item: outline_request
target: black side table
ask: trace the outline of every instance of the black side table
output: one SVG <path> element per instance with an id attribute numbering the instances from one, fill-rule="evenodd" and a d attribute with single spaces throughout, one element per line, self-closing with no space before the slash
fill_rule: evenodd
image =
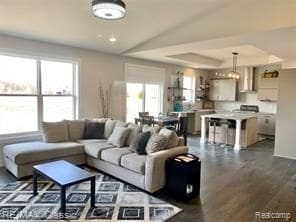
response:
<path id="1" fill-rule="evenodd" d="M 169 159 L 166 162 L 166 189 L 170 195 L 174 196 L 177 199 L 184 201 L 188 201 L 200 195 L 200 186 L 201 166 L 201 162 L 199 158 L 191 154 L 182 154 Z"/>

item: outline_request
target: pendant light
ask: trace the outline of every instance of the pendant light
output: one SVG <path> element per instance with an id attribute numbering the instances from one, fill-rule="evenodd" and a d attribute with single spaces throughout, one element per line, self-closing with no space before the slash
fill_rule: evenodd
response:
<path id="1" fill-rule="evenodd" d="M 238 53 L 236 52 L 231 53 L 233 54 L 233 69 L 228 75 L 229 78 L 235 79 L 239 79 L 240 77 L 239 73 L 237 71 L 237 61 Z"/>
<path id="2" fill-rule="evenodd" d="M 123 18 L 126 14 L 126 6 L 124 2 L 120 0 L 93 0 L 92 3 L 92 11 L 93 13 L 96 17 L 108 20 L 114 20 Z"/>

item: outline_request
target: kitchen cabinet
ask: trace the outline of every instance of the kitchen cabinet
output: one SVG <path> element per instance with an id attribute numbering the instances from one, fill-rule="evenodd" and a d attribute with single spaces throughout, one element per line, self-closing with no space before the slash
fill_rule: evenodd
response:
<path id="1" fill-rule="evenodd" d="M 258 120 L 257 124 L 258 124 L 257 128 L 258 130 L 258 134 L 268 135 L 273 136 L 275 136 L 275 132 L 276 122 L 275 116 L 272 114 L 266 114 L 262 115 L 260 113 L 258 116 Z"/>
<path id="2" fill-rule="evenodd" d="M 258 96 L 258 100 L 263 101 L 277 101 L 278 97 L 278 86 L 279 78 L 277 77 L 264 77 L 264 75 L 260 75 L 259 82 Z"/>
<path id="3" fill-rule="evenodd" d="M 217 79 L 215 80 L 211 80 L 210 83 L 210 91 L 209 96 L 210 100 L 217 101 L 236 101 L 236 95 L 237 81 L 233 79 Z"/>

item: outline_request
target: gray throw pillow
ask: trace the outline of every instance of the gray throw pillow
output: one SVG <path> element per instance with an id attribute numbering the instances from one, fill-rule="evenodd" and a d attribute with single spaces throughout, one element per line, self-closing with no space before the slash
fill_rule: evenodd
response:
<path id="1" fill-rule="evenodd" d="M 145 152 L 146 146 L 151 136 L 151 132 L 150 131 L 146 131 L 148 132 L 141 133 L 135 137 L 135 138 L 132 142 L 130 146 L 130 151 L 135 152 L 136 152 L 141 155 L 142 155 L 146 154 L 146 150 Z"/>
<path id="2" fill-rule="evenodd" d="M 117 121 L 118 120 L 114 120 L 108 119 L 105 123 L 105 130 L 104 135 L 105 139 L 108 139 L 111 135 L 114 129 L 115 125 Z"/>
<path id="3" fill-rule="evenodd" d="M 54 143 L 65 142 L 69 141 L 68 125 L 67 121 L 61 121 L 59 122 L 43 122 L 42 125 L 43 137 L 43 141 L 47 143 Z"/>
<path id="4" fill-rule="evenodd" d="M 141 133 L 142 129 L 142 126 L 140 125 L 135 124 L 131 123 L 129 123 L 128 127 L 130 130 L 129 134 L 126 141 L 126 145 L 129 146 L 130 146 L 132 142 L 137 135 Z"/>
<path id="5" fill-rule="evenodd" d="M 157 152 L 162 150 L 165 149 L 166 146 L 168 141 L 166 136 L 162 135 L 159 135 L 155 134 L 151 136 L 147 144 L 146 149 L 145 149 L 147 154 Z"/>
<path id="6" fill-rule="evenodd" d="M 152 134 L 159 133 L 161 129 L 161 127 L 157 126 L 150 126 L 145 124 L 144 126 L 143 124 L 142 132 L 145 132 L 150 131 Z"/>
<path id="7" fill-rule="evenodd" d="M 84 134 L 83 138 L 86 139 L 104 139 L 105 122 L 90 121 L 86 121 L 85 125 Z"/>
<path id="8" fill-rule="evenodd" d="M 167 138 L 168 142 L 167 143 L 166 148 L 176 147 L 178 145 L 179 139 L 175 131 L 164 128 L 160 130 L 159 135 L 163 135 Z"/>
<path id="9" fill-rule="evenodd" d="M 68 123 L 69 139 L 71 141 L 76 141 L 82 139 L 84 135 L 85 121 L 86 120 L 68 120 L 67 123 Z"/>
<path id="10" fill-rule="evenodd" d="M 125 127 L 115 127 L 112 134 L 111 135 L 108 140 L 108 143 L 118 147 L 123 147 L 127 137 L 129 137 L 128 136 L 130 129 Z"/>

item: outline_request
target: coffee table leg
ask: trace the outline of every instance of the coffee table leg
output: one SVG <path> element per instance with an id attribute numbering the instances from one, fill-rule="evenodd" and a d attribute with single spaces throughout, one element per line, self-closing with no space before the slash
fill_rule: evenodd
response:
<path id="1" fill-rule="evenodd" d="M 66 187 L 64 186 L 62 186 L 60 192 L 60 197 L 61 201 L 60 206 L 60 210 L 63 215 L 65 214 L 66 206 Z"/>
<path id="2" fill-rule="evenodd" d="M 96 184 L 95 183 L 96 177 L 92 177 L 91 180 L 91 204 L 90 202 L 91 207 L 95 207 L 95 186 Z"/>
<path id="3" fill-rule="evenodd" d="M 38 175 L 33 169 L 33 194 L 35 197 L 38 193 L 37 189 L 38 187 L 37 181 L 38 177 Z"/>

